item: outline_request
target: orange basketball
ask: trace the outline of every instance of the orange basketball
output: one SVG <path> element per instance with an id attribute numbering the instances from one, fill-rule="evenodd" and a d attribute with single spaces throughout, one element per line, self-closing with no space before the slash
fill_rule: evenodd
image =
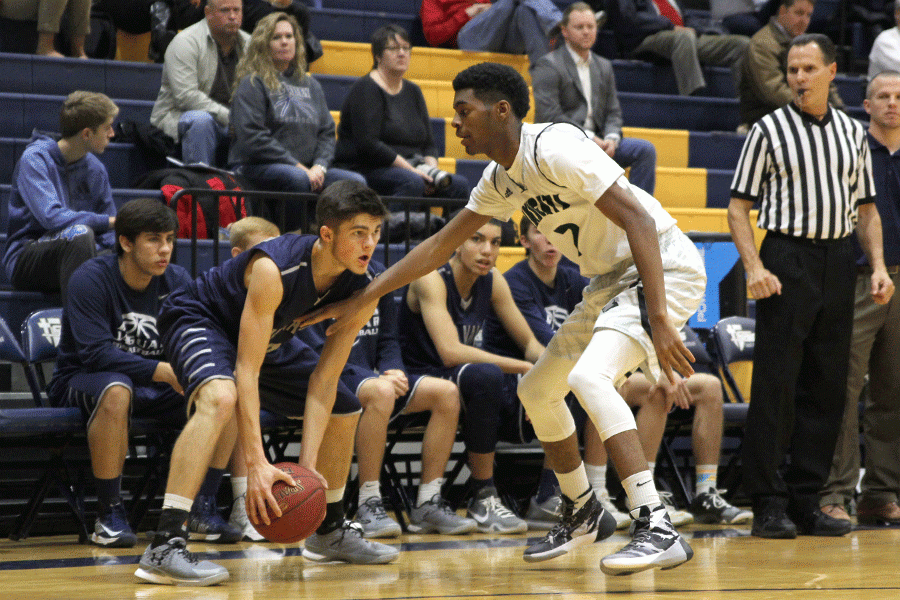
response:
<path id="1" fill-rule="evenodd" d="M 277 519 L 271 509 L 267 507 L 270 525 L 258 524 L 253 527 L 270 542 L 291 543 L 300 541 L 311 535 L 321 525 L 326 513 L 325 490 L 320 481 L 311 471 L 295 463 L 283 462 L 273 465 L 292 477 L 296 485 L 291 487 L 280 480 L 273 485 L 272 492 L 282 512 L 282 516 Z"/>

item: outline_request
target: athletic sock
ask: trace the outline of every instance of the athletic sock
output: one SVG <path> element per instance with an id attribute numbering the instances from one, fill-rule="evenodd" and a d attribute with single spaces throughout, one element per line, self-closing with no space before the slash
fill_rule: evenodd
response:
<path id="1" fill-rule="evenodd" d="M 475 479 L 474 477 L 470 479 L 470 483 L 474 494 L 477 495 L 483 488 L 488 487 L 496 487 L 493 477 L 487 479 L 481 480 Z"/>
<path id="2" fill-rule="evenodd" d="M 636 519 L 640 516 L 640 507 L 647 506 L 653 508 L 661 504 L 650 469 L 636 473 L 622 480 L 622 484 L 628 496 L 631 516 Z"/>
<path id="3" fill-rule="evenodd" d="M 232 476 L 230 480 L 232 488 L 233 495 L 233 499 L 236 499 L 242 496 L 246 495 L 247 487 L 247 477 L 236 477 Z"/>
<path id="4" fill-rule="evenodd" d="M 358 504 L 361 506 L 367 501 L 373 497 L 377 498 L 381 498 L 380 486 L 379 481 L 369 481 L 361 484 L 359 488 Z"/>
<path id="5" fill-rule="evenodd" d="M 428 502 L 436 495 L 440 494 L 444 479 L 442 478 L 437 478 L 430 482 L 424 483 L 420 483 L 418 491 L 416 506 L 420 506 L 426 502 Z"/>
<path id="6" fill-rule="evenodd" d="M 223 477 L 226 470 L 210 467 L 207 472 L 197 496 L 216 497 Z"/>
<path id="7" fill-rule="evenodd" d="M 328 502 L 326 505 L 326 514 L 322 523 L 316 531 L 317 535 L 326 535 L 342 526 L 345 517 L 343 505 L 343 500 L 335 502 Z"/>
<path id="8" fill-rule="evenodd" d="M 107 514 L 111 507 L 121 502 L 121 475 L 110 479 L 105 479 L 95 478 L 98 504 L 98 512 L 102 514 Z"/>
<path id="9" fill-rule="evenodd" d="M 168 507 L 164 507 L 159 518 L 159 525 L 151 546 L 154 548 L 166 543 L 171 539 L 177 537 L 181 537 L 187 540 L 188 536 L 188 528 L 189 510 Z"/>
<path id="10" fill-rule="evenodd" d="M 696 467 L 696 481 L 695 494 L 709 493 L 716 489 L 717 485 L 717 479 L 718 465 L 712 464 L 698 464 Z"/>
<path id="11" fill-rule="evenodd" d="M 594 465 L 585 463 L 585 469 L 588 481 L 598 496 L 607 489 L 606 484 L 607 465 Z"/>
<path id="12" fill-rule="evenodd" d="M 592 490 L 582 462 L 575 470 L 568 473 L 555 473 L 559 482 L 561 491 L 565 496 L 574 501 L 576 511 L 586 504 L 593 495 Z"/>

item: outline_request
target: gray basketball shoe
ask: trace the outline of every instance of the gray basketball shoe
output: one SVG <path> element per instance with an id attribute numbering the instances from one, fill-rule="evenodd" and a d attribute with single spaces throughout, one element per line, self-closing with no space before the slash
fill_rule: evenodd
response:
<path id="1" fill-rule="evenodd" d="M 136 576 L 152 583 L 174 585 L 197 586 L 210 586 L 224 581 L 229 578 L 229 573 L 225 568 L 209 561 L 198 559 L 186 549 L 186 542 L 184 538 L 176 537 L 161 545 L 154 548 L 150 546 L 145 550 L 139 562 L 139 568 L 135 571 Z"/>
<path id="2" fill-rule="evenodd" d="M 432 499 L 412 509 L 408 529 L 412 533 L 427 533 L 435 531 L 444 535 L 456 535 L 474 532 L 478 525 L 475 520 L 458 515 L 439 494 L 435 494 Z"/>
<path id="3" fill-rule="evenodd" d="M 363 528 L 357 523 L 345 520 L 342 526 L 326 534 L 322 535 L 315 533 L 306 539 L 304 549 L 302 554 L 304 558 L 316 562 L 327 562 L 338 561 L 356 564 L 383 564 L 392 562 L 399 557 L 399 548 L 363 539 Z"/>

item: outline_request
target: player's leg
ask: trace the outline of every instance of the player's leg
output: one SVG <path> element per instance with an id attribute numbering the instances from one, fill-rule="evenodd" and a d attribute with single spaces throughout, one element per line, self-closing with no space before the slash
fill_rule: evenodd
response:
<path id="1" fill-rule="evenodd" d="M 740 509 L 728 503 L 721 495 L 716 486 L 722 438 L 723 416 L 723 397 L 721 383 L 716 376 L 704 373 L 697 373 L 687 380 L 688 389 L 695 411 L 692 426 L 692 442 L 696 468 L 695 495 L 691 505 L 691 512 L 699 523 L 715 523 L 734 524 L 748 522 L 752 517 L 752 511 Z"/>
<path id="2" fill-rule="evenodd" d="M 544 538 L 526 549 L 523 558 L 530 562 L 546 560 L 566 553 L 580 545 L 604 539 L 613 533 L 616 527 L 615 519 L 603 510 L 590 487 L 580 454 L 575 421 L 565 401 L 569 388 L 566 378 L 573 365 L 573 360 L 562 357 L 548 347 L 535 365 L 519 382 L 517 394 L 527 412 L 534 430 L 544 449 L 547 463 L 557 476 L 563 501 L 562 516 L 559 522 Z M 578 318 L 571 317 L 562 328 L 577 326 Z"/>
<path id="3" fill-rule="evenodd" d="M 447 464 L 455 441 L 461 403 L 459 388 L 451 381 L 434 377 L 409 375 L 410 385 L 409 401 L 399 414 L 412 414 L 420 412 L 430 412 L 429 420 L 423 437 L 421 479 L 415 506 L 410 515 L 409 531 L 419 533 L 436 532 L 447 535 L 454 535 L 468 533 L 476 530 L 478 524 L 473 520 L 459 516 L 450 507 L 441 494 Z"/>
<path id="4" fill-rule="evenodd" d="M 611 575 L 627 574 L 655 567 L 670 568 L 689 560 L 693 553 L 687 543 L 679 536 L 662 505 L 640 444 L 631 411 L 616 391 L 613 383 L 635 368 L 646 356 L 645 350 L 638 342 L 621 332 L 602 328 L 595 335 L 569 376 L 570 385 L 596 426 L 628 496 L 631 515 L 635 522 L 634 539 L 620 551 L 604 558 L 601 562 L 601 571 Z"/>
<path id="5" fill-rule="evenodd" d="M 520 533 L 527 530 L 527 524 L 501 502 L 494 479 L 494 464 L 495 450 L 499 437 L 502 410 L 505 402 L 505 375 L 495 364 L 483 363 L 458 366 L 456 379 L 465 409 L 463 429 L 471 474 L 470 483 L 473 493 L 467 509 L 467 516 L 477 521 L 479 532 Z"/>
<path id="6" fill-rule="evenodd" d="M 265 539 L 255 528 L 250 521 L 246 511 L 247 473 L 248 474 L 247 466 L 244 457 L 242 445 L 238 436 L 235 442 L 230 461 L 230 478 L 232 489 L 232 506 L 228 524 L 242 532 L 242 540 L 247 541 L 259 542 Z"/>
<path id="7" fill-rule="evenodd" d="M 193 501 L 202 484 L 215 453 L 220 435 L 234 415 L 237 394 L 233 378 L 213 378 L 203 381 L 192 395 L 186 390 L 195 408 L 194 412 L 173 447 L 168 481 L 158 528 L 153 541 L 143 554 L 135 575 L 152 583 L 198 585 L 212 585 L 228 579 L 228 570 L 209 561 L 196 561 L 186 548 L 188 532 L 185 526 L 189 521 Z"/>
<path id="8" fill-rule="evenodd" d="M 371 376 L 371 371 L 369 377 L 362 381 L 357 388 L 357 395 L 363 409 L 356 432 L 356 452 L 358 467 L 359 487 L 358 508 L 355 520 L 363 527 L 365 538 L 390 538 L 399 536 L 401 532 L 400 524 L 390 518 L 384 508 L 380 486 L 380 477 L 387 437 L 388 424 L 395 404 L 396 393 L 393 385 L 390 381 Z"/>
<path id="9" fill-rule="evenodd" d="M 608 455 L 596 427 L 591 420 L 587 419 L 585 424 L 583 440 L 584 452 L 584 463 L 588 480 L 602 508 L 616 520 L 616 529 L 623 529 L 629 526 L 632 521 L 630 515 L 622 512 L 615 505 L 609 493 L 607 486 Z"/>
<path id="10" fill-rule="evenodd" d="M 218 491 L 236 444 L 237 432 L 236 414 L 231 418 L 222 431 L 217 442 L 211 462 L 191 509 L 189 525 L 189 533 L 191 539 L 217 543 L 237 543 L 243 536 L 243 530 L 224 520 L 219 513 L 217 501 Z"/>
<path id="11" fill-rule="evenodd" d="M 131 411 L 132 383 L 129 377 L 117 373 L 102 372 L 98 373 L 78 373 L 69 379 L 61 404 L 69 406 L 79 406 L 87 419 L 87 438 L 98 501 L 98 513 L 91 541 L 96 544 L 108 547 L 133 547 L 138 540 L 130 527 L 121 496 L 121 476 L 128 448 L 128 430 Z"/>

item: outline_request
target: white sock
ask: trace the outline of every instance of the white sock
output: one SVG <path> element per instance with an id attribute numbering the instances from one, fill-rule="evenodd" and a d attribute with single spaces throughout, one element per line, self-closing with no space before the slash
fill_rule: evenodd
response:
<path id="1" fill-rule="evenodd" d="M 193 500 L 176 494 L 165 493 L 162 509 L 171 508 L 190 512 L 193 504 Z"/>
<path id="2" fill-rule="evenodd" d="M 586 504 L 592 494 L 585 493 L 590 490 L 590 486 L 584 466 L 582 462 L 576 469 L 569 473 L 563 474 L 557 472 L 556 475 L 560 485 L 561 492 L 570 499 L 574 501 L 576 511 Z"/>
<path id="3" fill-rule="evenodd" d="M 653 475 L 655 474 L 655 462 L 648 462 L 648 469 L 652 476 Z"/>
<path id="4" fill-rule="evenodd" d="M 652 508 L 658 506 L 660 501 L 651 472 L 648 470 L 636 473 L 622 480 L 622 484 L 628 496 L 631 516 L 636 519 L 640 516 L 640 509 L 643 505 Z"/>
<path id="5" fill-rule="evenodd" d="M 595 493 L 599 497 L 606 489 L 606 481 L 607 465 L 593 465 L 586 463 L 584 463 L 585 469 L 588 480 Z"/>
<path id="6" fill-rule="evenodd" d="M 444 481 L 444 478 L 438 478 L 430 482 L 422 482 L 419 487 L 416 506 L 420 506 L 426 502 L 430 501 L 435 495 L 439 495 Z"/>
<path id="7" fill-rule="evenodd" d="M 380 498 L 381 496 L 379 481 L 369 481 L 361 484 L 359 490 L 359 506 L 363 505 L 368 500 L 373 497 Z"/>
<path id="8" fill-rule="evenodd" d="M 243 477 L 231 477 L 231 483 L 233 494 L 233 499 L 241 498 L 239 497 L 246 495 L 247 487 L 247 476 Z"/>

